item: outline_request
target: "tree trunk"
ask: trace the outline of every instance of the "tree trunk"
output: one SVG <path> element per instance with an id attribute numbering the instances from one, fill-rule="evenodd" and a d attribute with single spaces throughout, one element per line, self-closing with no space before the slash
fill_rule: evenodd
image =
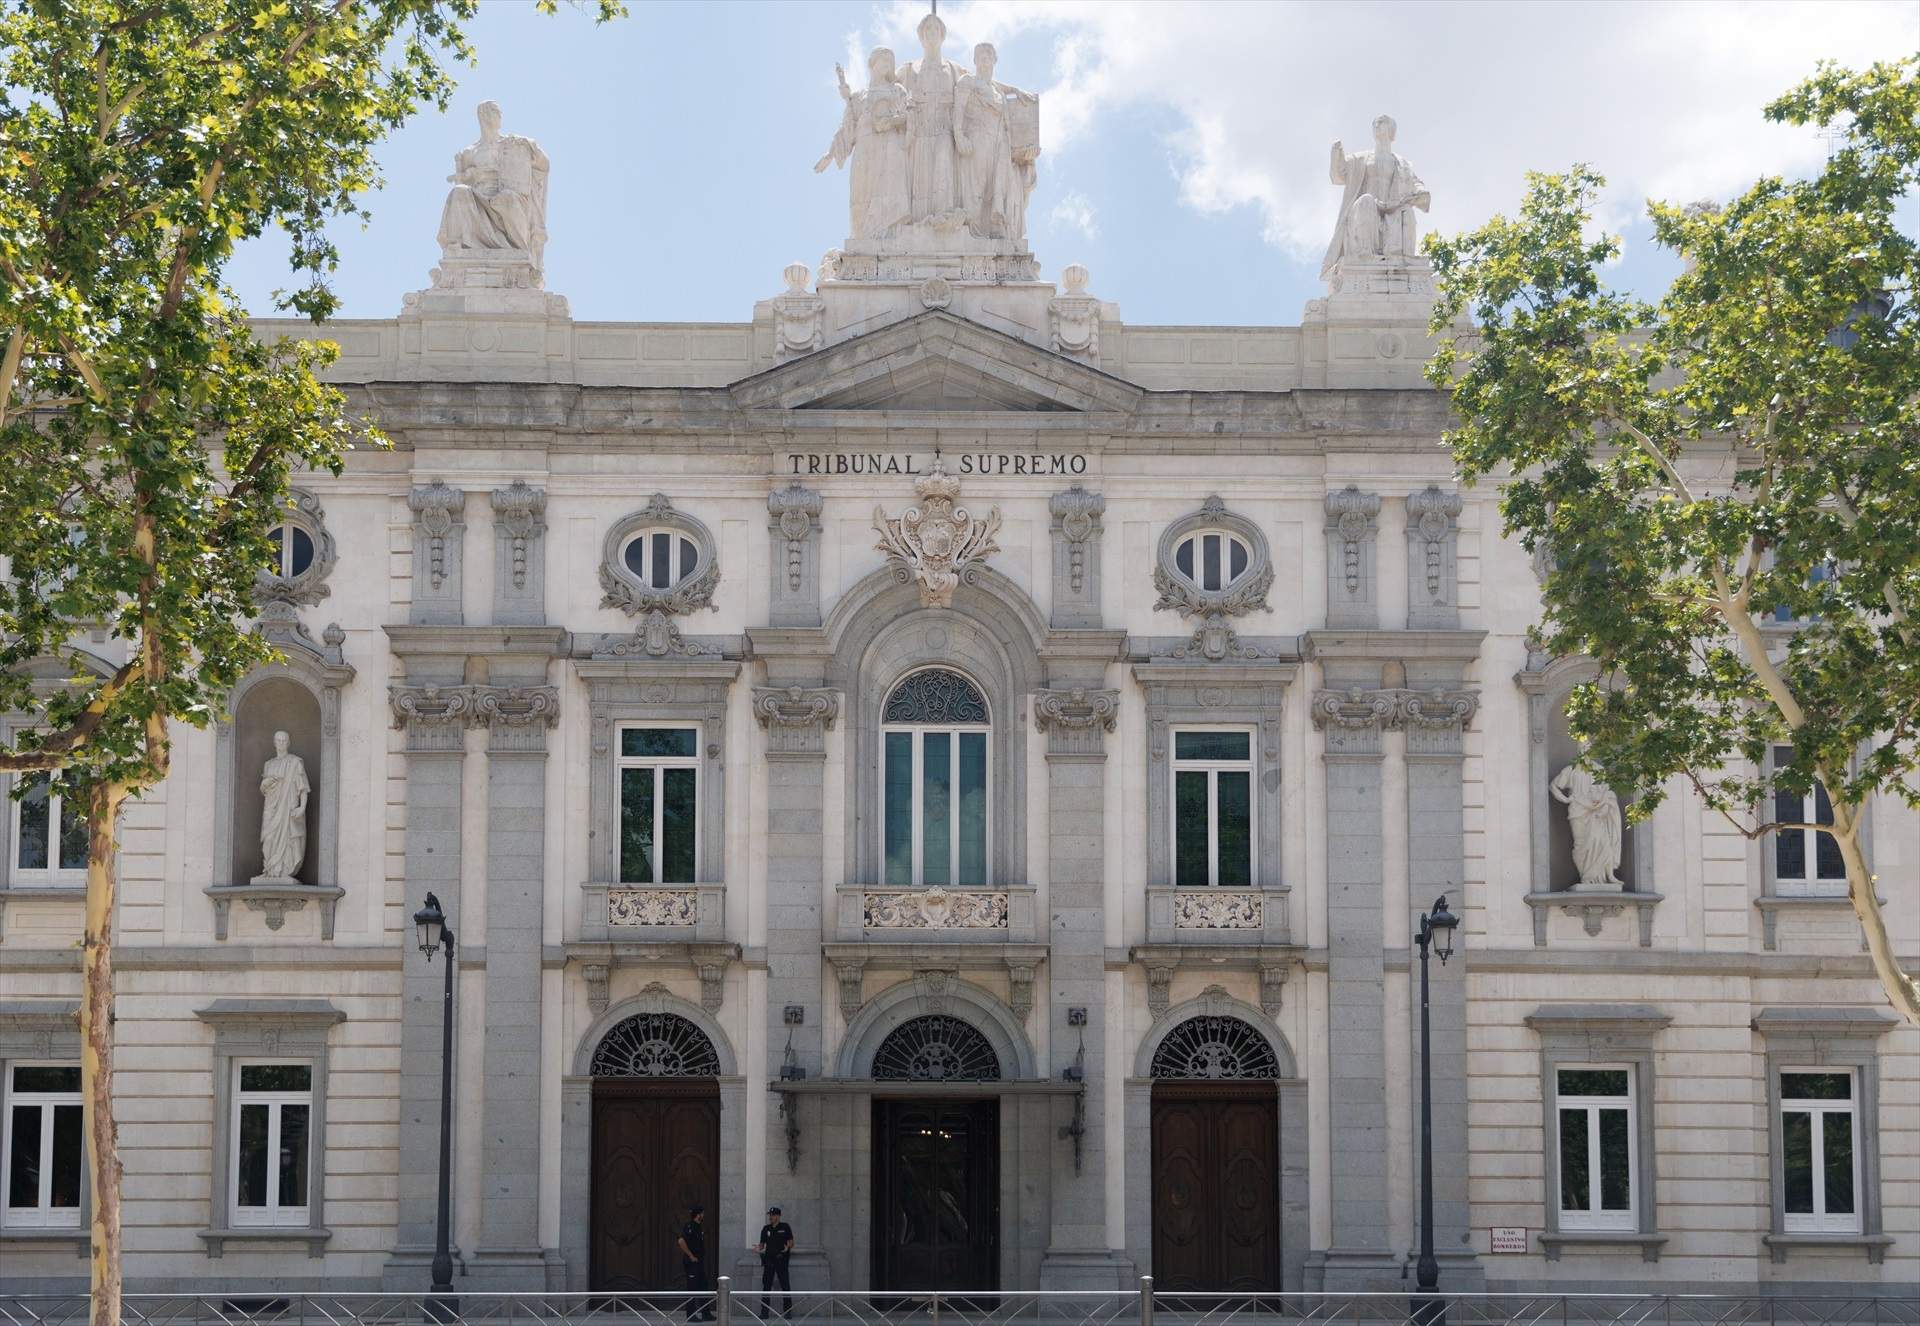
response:
<path id="1" fill-rule="evenodd" d="M 1847 873 L 1850 903 L 1862 925 L 1872 966 L 1894 1008 L 1909 1023 L 1920 1027 L 1920 983 L 1901 969 L 1896 958 L 1876 893 L 1874 876 L 1868 868 L 1857 838 L 1862 808 L 1833 799 L 1834 833 Z"/>
<path id="2" fill-rule="evenodd" d="M 112 1101 L 114 995 L 112 936 L 117 870 L 115 832 L 118 811 L 129 789 L 123 783 L 98 784 L 89 794 L 89 836 L 83 950 L 83 996 L 80 1015 L 84 1125 L 88 1165 L 93 1184 L 90 1267 L 92 1302 L 91 1326 L 120 1326 L 122 1289 L 120 1192 L 122 1175 Z"/>

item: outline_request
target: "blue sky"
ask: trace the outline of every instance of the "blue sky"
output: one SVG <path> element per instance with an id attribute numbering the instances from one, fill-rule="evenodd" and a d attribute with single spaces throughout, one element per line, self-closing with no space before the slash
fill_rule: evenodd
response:
<path id="1" fill-rule="evenodd" d="M 1613 180 L 1603 219 L 1629 241 L 1617 280 L 1651 295 L 1673 270 L 1645 241 L 1639 199 L 1723 196 L 1761 173 L 1810 170 L 1826 150 L 1813 134 L 1764 125 L 1758 108 L 1825 57 L 1855 64 L 1920 48 L 1920 0 L 1741 3 L 1209 3 L 1205 0 L 948 0 L 949 58 L 994 39 L 1001 79 L 1042 93 L 1044 152 L 1028 230 L 1047 279 L 1075 260 L 1092 269 L 1092 289 L 1134 323 L 1284 324 L 1298 322 L 1303 301 L 1323 292 L 1316 272 L 1338 198 L 1324 172 L 1331 139 L 1364 145 L 1373 115 L 1388 110 L 1400 123 L 1398 144 L 1434 194 L 1433 226 L 1458 230 L 1517 200 L 1522 170 L 1591 160 Z M 600 28 L 578 10 L 542 18 L 529 0 L 484 0 L 470 32 L 478 54 L 448 114 L 419 115 L 382 152 L 387 185 L 370 199 L 372 224 L 339 227 L 344 317 L 391 317 L 438 259 L 434 235 L 454 152 L 475 137 L 474 106 L 499 100 L 508 131 L 536 138 L 552 160 L 546 287 L 567 297 L 578 320 L 745 321 L 795 258 L 813 265 L 846 234 L 846 176 L 811 172 L 838 124 L 833 64 L 862 84 L 865 49 L 882 41 L 908 60 L 925 0 L 630 3 L 630 18 Z M 273 235 L 244 247 L 228 279 L 258 315 L 287 280 L 284 239 Z"/>

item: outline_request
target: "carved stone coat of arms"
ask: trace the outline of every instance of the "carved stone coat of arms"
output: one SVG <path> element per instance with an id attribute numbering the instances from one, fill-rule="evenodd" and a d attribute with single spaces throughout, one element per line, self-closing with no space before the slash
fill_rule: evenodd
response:
<path id="1" fill-rule="evenodd" d="M 923 606 L 947 608 L 967 566 L 1000 550 L 994 540 L 1002 520 L 996 506 L 984 518 L 975 519 L 966 508 L 957 506 L 959 480 L 947 474 L 936 456 L 932 470 L 914 484 L 918 502 L 896 519 L 889 519 L 882 508 L 876 506 L 873 527 L 881 536 L 877 548 L 889 555 L 902 582 L 918 580 Z"/>

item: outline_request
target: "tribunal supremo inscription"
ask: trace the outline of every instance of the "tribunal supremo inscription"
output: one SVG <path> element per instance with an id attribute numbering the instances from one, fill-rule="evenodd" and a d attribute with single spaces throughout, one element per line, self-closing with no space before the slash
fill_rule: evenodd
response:
<path id="1" fill-rule="evenodd" d="M 954 474 L 991 476 L 1010 475 L 1036 476 L 1083 475 L 1088 465 L 1084 453 L 962 453 L 945 462 Z M 896 475 L 917 476 L 929 471 L 922 467 L 923 456 L 905 453 L 787 453 L 792 475 L 828 476 L 843 475 Z"/>

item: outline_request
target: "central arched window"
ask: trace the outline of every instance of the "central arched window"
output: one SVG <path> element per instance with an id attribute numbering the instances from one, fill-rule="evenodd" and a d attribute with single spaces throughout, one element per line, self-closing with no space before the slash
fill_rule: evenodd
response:
<path id="1" fill-rule="evenodd" d="M 624 564 L 642 587 L 655 590 L 669 589 L 694 574 L 699 558 L 698 544 L 688 535 L 675 530 L 647 529 L 636 534 L 626 543 L 622 556 Z"/>
<path id="2" fill-rule="evenodd" d="M 984 696 L 970 680 L 955 671 L 935 668 L 912 673 L 895 687 L 883 708 L 882 835 L 885 884 L 935 887 L 989 884 L 989 714 Z"/>
<path id="3" fill-rule="evenodd" d="M 1234 534 L 1218 530 L 1203 530 L 1187 536 L 1176 545 L 1174 558 L 1176 569 L 1201 591 L 1214 592 L 1226 590 L 1246 574 L 1251 558 L 1247 543 Z"/>

